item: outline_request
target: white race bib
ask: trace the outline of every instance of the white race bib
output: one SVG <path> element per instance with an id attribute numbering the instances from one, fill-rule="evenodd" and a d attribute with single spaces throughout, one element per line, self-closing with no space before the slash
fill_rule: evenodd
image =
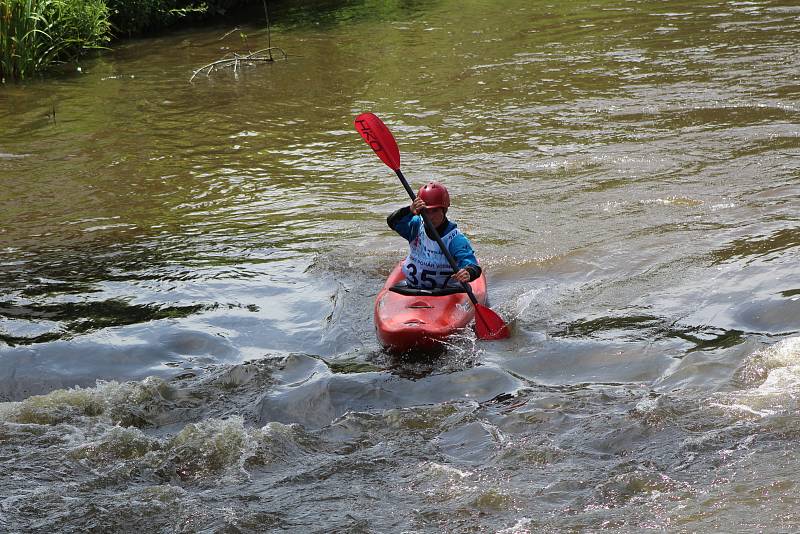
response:
<path id="1" fill-rule="evenodd" d="M 410 244 L 410 252 L 403 264 L 403 272 L 409 285 L 425 289 L 444 288 L 453 272 L 451 267 L 436 241 L 428 237 L 424 228 L 424 222 L 420 219 L 417 237 Z M 441 238 L 448 248 L 453 239 L 460 233 L 457 228 Z"/>

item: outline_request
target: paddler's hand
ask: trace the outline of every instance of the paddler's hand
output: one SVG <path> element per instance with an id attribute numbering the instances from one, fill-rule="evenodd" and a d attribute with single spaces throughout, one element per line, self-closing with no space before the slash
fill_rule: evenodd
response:
<path id="1" fill-rule="evenodd" d="M 421 212 L 426 206 L 425 202 L 420 197 L 416 197 L 412 203 L 410 209 L 413 215 L 417 215 L 421 213 Z"/>
<path id="2" fill-rule="evenodd" d="M 466 269 L 461 269 L 451 276 L 451 278 L 459 282 L 469 282 L 471 277 L 470 272 Z"/>

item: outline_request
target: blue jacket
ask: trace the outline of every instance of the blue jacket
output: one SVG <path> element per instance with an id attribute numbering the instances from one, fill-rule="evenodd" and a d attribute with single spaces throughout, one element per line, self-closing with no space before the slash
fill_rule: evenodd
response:
<path id="1" fill-rule="evenodd" d="M 470 272 L 471 280 L 478 278 L 481 273 L 481 269 L 476 258 L 469 239 L 460 232 L 452 240 L 448 247 L 449 251 L 453 256 L 459 269 L 465 268 Z M 406 206 L 392 213 L 387 219 L 387 225 L 410 243 L 416 239 L 421 223 L 421 216 L 412 214 L 410 208 Z M 443 237 L 457 228 L 456 223 L 446 220 L 437 228 L 439 235 Z"/>

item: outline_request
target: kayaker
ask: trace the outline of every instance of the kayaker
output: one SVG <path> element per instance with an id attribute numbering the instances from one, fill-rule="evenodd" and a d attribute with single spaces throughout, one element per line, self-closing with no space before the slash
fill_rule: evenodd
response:
<path id="1" fill-rule="evenodd" d="M 443 184 L 432 180 L 420 188 L 417 197 L 411 205 L 398 209 L 387 218 L 388 225 L 409 242 L 410 252 L 402 264 L 407 286 L 429 289 L 443 288 L 474 280 L 480 276 L 481 271 L 468 238 L 460 232 L 455 223 L 447 219 L 446 214 L 450 204 L 449 192 Z M 459 270 L 454 273 L 436 241 L 424 231 L 424 222 L 420 214 L 423 208 L 445 244 L 455 259 Z"/>

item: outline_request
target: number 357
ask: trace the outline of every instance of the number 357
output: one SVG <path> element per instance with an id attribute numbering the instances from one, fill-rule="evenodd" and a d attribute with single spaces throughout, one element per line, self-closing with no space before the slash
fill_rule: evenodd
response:
<path id="1" fill-rule="evenodd" d="M 419 286 L 421 281 L 423 287 L 427 289 L 433 289 L 437 288 L 436 277 L 439 275 L 449 276 L 453 274 L 452 271 L 443 271 L 439 272 L 431 270 L 423 269 L 419 274 L 419 279 L 417 278 L 418 270 L 416 265 L 409 263 L 407 267 L 407 273 L 409 280 L 414 286 Z"/>

